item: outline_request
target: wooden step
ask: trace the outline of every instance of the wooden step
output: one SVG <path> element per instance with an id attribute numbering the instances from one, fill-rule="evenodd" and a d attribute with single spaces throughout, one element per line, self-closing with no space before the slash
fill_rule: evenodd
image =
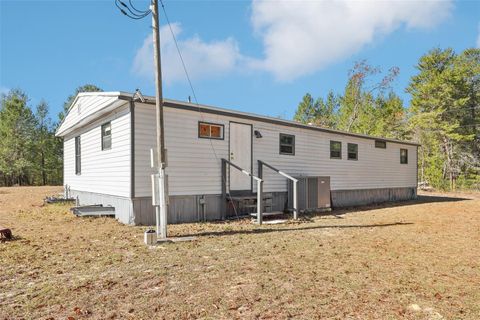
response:
<path id="1" fill-rule="evenodd" d="M 256 200 L 256 196 L 231 196 L 227 195 L 226 198 L 227 200 L 232 201 L 241 201 L 252 200 Z"/>
<path id="2" fill-rule="evenodd" d="M 253 205 L 243 205 L 239 207 L 246 208 L 257 208 L 257 205 L 255 204 L 251 204 Z M 272 207 L 272 205 L 268 205 L 264 204 L 263 206 L 264 208 L 268 208 Z"/>
<path id="3" fill-rule="evenodd" d="M 256 201 L 257 199 L 256 195 L 254 196 L 231 196 L 231 197 L 227 195 L 226 198 L 229 201 L 246 201 L 250 200 L 251 201 Z M 272 197 L 270 196 L 265 196 L 267 197 L 263 197 L 263 200 L 272 200 Z"/>
<path id="4" fill-rule="evenodd" d="M 272 212 L 265 212 L 263 213 L 263 217 L 274 216 L 280 215 L 284 215 L 285 213 L 281 211 L 274 211 Z M 257 217 L 257 213 L 251 213 L 250 216 L 255 217 Z"/>
<path id="5" fill-rule="evenodd" d="M 115 216 L 115 208 L 110 206 L 96 205 L 88 205 L 84 206 L 81 206 L 70 208 L 70 212 L 71 211 L 77 216 Z"/>

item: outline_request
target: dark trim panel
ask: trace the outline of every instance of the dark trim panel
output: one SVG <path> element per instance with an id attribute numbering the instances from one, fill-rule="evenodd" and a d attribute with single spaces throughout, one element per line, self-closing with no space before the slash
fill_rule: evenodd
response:
<path id="1" fill-rule="evenodd" d="M 130 198 L 134 198 L 135 196 L 135 110 L 134 105 L 136 104 L 131 99 L 130 104 L 130 134 L 131 144 L 130 148 L 131 156 L 130 181 L 131 184 L 130 189 Z"/>

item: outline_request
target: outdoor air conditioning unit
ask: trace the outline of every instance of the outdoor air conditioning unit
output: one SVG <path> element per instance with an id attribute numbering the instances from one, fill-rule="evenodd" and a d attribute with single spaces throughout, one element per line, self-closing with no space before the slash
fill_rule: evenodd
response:
<path id="1" fill-rule="evenodd" d="M 298 176 L 293 178 L 298 179 L 297 190 L 298 208 L 300 212 L 309 211 L 327 211 L 331 210 L 330 183 L 330 177 L 310 176 Z M 293 183 L 290 179 L 288 182 L 288 207 L 291 211 L 293 207 Z"/>

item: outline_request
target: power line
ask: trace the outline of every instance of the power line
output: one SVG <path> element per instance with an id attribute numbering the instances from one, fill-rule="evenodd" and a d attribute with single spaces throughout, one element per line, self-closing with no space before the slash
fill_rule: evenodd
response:
<path id="1" fill-rule="evenodd" d="M 151 10 L 149 9 L 145 11 L 142 11 L 135 8 L 132 3 L 131 0 L 129 0 L 129 3 L 132 8 L 132 9 L 126 4 L 123 1 L 119 0 L 115 0 L 115 4 L 120 11 L 126 16 L 132 19 L 139 20 L 144 18 L 148 16 L 151 12 Z M 127 11 L 123 10 L 124 7 Z"/>
<path id="2" fill-rule="evenodd" d="M 200 107 L 198 103 L 197 97 L 193 86 L 182 55 L 175 35 L 171 26 L 171 24 L 167 13 L 164 5 L 163 0 L 160 0 L 161 5 L 168 25 L 171 33 L 178 53 L 184 70 L 186 76 L 191 90 L 196 104 Z"/>
<path id="3" fill-rule="evenodd" d="M 129 0 L 129 3 L 133 10 L 134 10 L 141 14 L 144 14 L 150 11 L 151 10 L 147 10 L 143 11 L 138 9 L 133 5 L 132 0 Z"/>
<path id="4" fill-rule="evenodd" d="M 164 13 L 178 53 L 185 73 L 196 104 L 198 108 L 198 111 L 203 121 L 204 121 L 204 116 L 202 112 L 192 83 L 182 55 L 176 38 L 174 33 L 163 2 L 164 1 L 160 0 L 161 5 Z M 130 7 L 121 0 L 115 0 L 115 6 L 119 9 L 121 13 L 130 18 L 135 20 L 139 20 L 144 18 L 149 15 L 153 11 L 151 9 L 144 11 L 137 9 L 133 4 L 131 0 L 129 2 Z M 219 158 L 211 140 L 209 142 L 216 160 L 219 161 Z M 232 203 L 235 214 L 238 217 L 237 209 L 232 199 L 230 194 L 228 194 L 231 203 Z M 226 177 L 223 177 L 223 181 L 226 186 Z M 127 11 L 123 10 L 124 7 Z"/>
<path id="5" fill-rule="evenodd" d="M 205 119 L 200 106 L 198 102 L 197 96 L 187 69 L 183 56 L 179 47 L 178 42 L 172 28 L 163 0 L 159 0 L 166 19 L 171 34 L 174 41 L 175 45 L 177 51 L 182 64 L 183 68 L 185 74 L 194 99 L 194 101 L 198 109 L 198 110 L 203 122 Z M 214 147 L 211 139 L 209 139 L 210 145 L 214 155 L 217 161 L 219 161 L 219 158 Z M 232 203 L 235 214 L 238 217 L 237 209 L 232 199 L 230 194 L 228 194 L 231 203 Z M 224 176 L 223 181 L 226 185 L 227 182 Z M 252 170 L 253 172 L 253 167 Z"/>

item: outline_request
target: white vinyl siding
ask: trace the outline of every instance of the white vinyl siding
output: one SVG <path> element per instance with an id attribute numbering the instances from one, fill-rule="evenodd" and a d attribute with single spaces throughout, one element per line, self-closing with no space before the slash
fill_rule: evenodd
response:
<path id="1" fill-rule="evenodd" d="M 107 96 L 101 95 L 103 93 L 98 93 L 99 95 L 93 95 L 79 96 L 74 104 L 69 111 L 57 132 L 62 132 L 78 124 L 82 120 L 90 117 L 94 117 L 99 111 L 105 108 L 113 103 L 118 102 L 117 96 Z"/>
<path id="2" fill-rule="evenodd" d="M 253 125 L 253 130 L 258 130 L 263 138 L 253 137 L 253 171 L 257 176 L 258 167 L 257 160 L 262 160 L 291 175 L 331 176 L 331 190 L 345 190 L 402 187 L 416 187 L 416 146 L 388 142 L 386 149 L 375 148 L 375 140 L 276 124 L 208 113 L 176 109 L 167 107 L 165 111 L 165 141 L 168 157 L 169 195 L 221 194 L 221 158 L 228 158 L 229 138 L 229 122 L 233 121 Z M 155 106 L 135 103 L 135 197 L 151 196 L 150 175 L 153 171 L 150 167 L 150 148 L 156 148 L 155 131 Z M 198 121 L 224 124 L 224 140 L 198 139 Z M 330 159 L 330 140 L 342 142 L 342 154 L 346 155 L 348 142 L 358 144 L 358 161 L 348 161 L 346 156 L 341 159 Z M 264 172 L 265 181 L 264 186 L 266 192 L 279 191 L 286 191 L 286 179 L 265 167 Z M 279 154 L 279 133 L 295 135 L 295 156 Z M 409 149 L 409 164 L 399 165 L 399 148 Z"/>
<path id="3" fill-rule="evenodd" d="M 169 177 L 169 195 L 219 194 L 221 189 L 221 158 L 228 158 L 228 121 L 225 117 L 207 114 L 203 118 L 195 112 L 169 108 L 165 108 L 164 114 L 165 118 L 165 145 L 167 150 L 168 164 L 166 172 Z M 151 196 L 151 184 L 150 175 L 155 171 L 150 166 L 150 148 L 156 149 L 155 126 L 155 106 L 151 105 L 135 103 L 135 197 Z M 224 125 L 224 140 L 214 139 L 204 139 L 198 137 L 198 125 L 199 121 Z M 212 150 L 212 145 L 216 152 L 217 159 Z"/>
<path id="4" fill-rule="evenodd" d="M 86 126 L 76 130 L 70 134 L 64 137 L 64 184 L 69 185 L 72 190 L 85 191 L 96 193 L 128 197 L 130 196 L 130 116 L 128 104 Z M 112 141 L 111 139 L 111 149 L 102 151 L 101 126 L 111 120 Z M 75 137 L 80 135 L 81 145 L 81 174 L 75 175 Z"/>
<path id="5" fill-rule="evenodd" d="M 344 135 L 298 128 L 290 128 L 274 124 L 256 122 L 253 130 L 259 130 L 264 137 L 260 139 L 254 139 L 254 173 L 257 174 L 256 160 L 262 160 L 287 173 L 293 175 L 330 176 L 331 190 L 345 190 L 402 187 L 416 187 L 416 146 L 406 145 L 388 142 L 386 149 L 375 148 L 374 140 Z M 348 143 L 358 144 L 359 161 L 348 161 L 346 156 L 336 160 L 330 158 L 330 140 L 342 142 L 342 154 L 347 154 L 347 147 Z M 278 131 L 296 135 L 295 145 L 296 143 L 295 157 L 278 155 L 276 142 L 278 138 Z M 264 191 L 286 191 L 285 179 L 269 169 L 264 169 Z M 399 165 L 399 148 L 409 149 L 409 165 Z"/>

